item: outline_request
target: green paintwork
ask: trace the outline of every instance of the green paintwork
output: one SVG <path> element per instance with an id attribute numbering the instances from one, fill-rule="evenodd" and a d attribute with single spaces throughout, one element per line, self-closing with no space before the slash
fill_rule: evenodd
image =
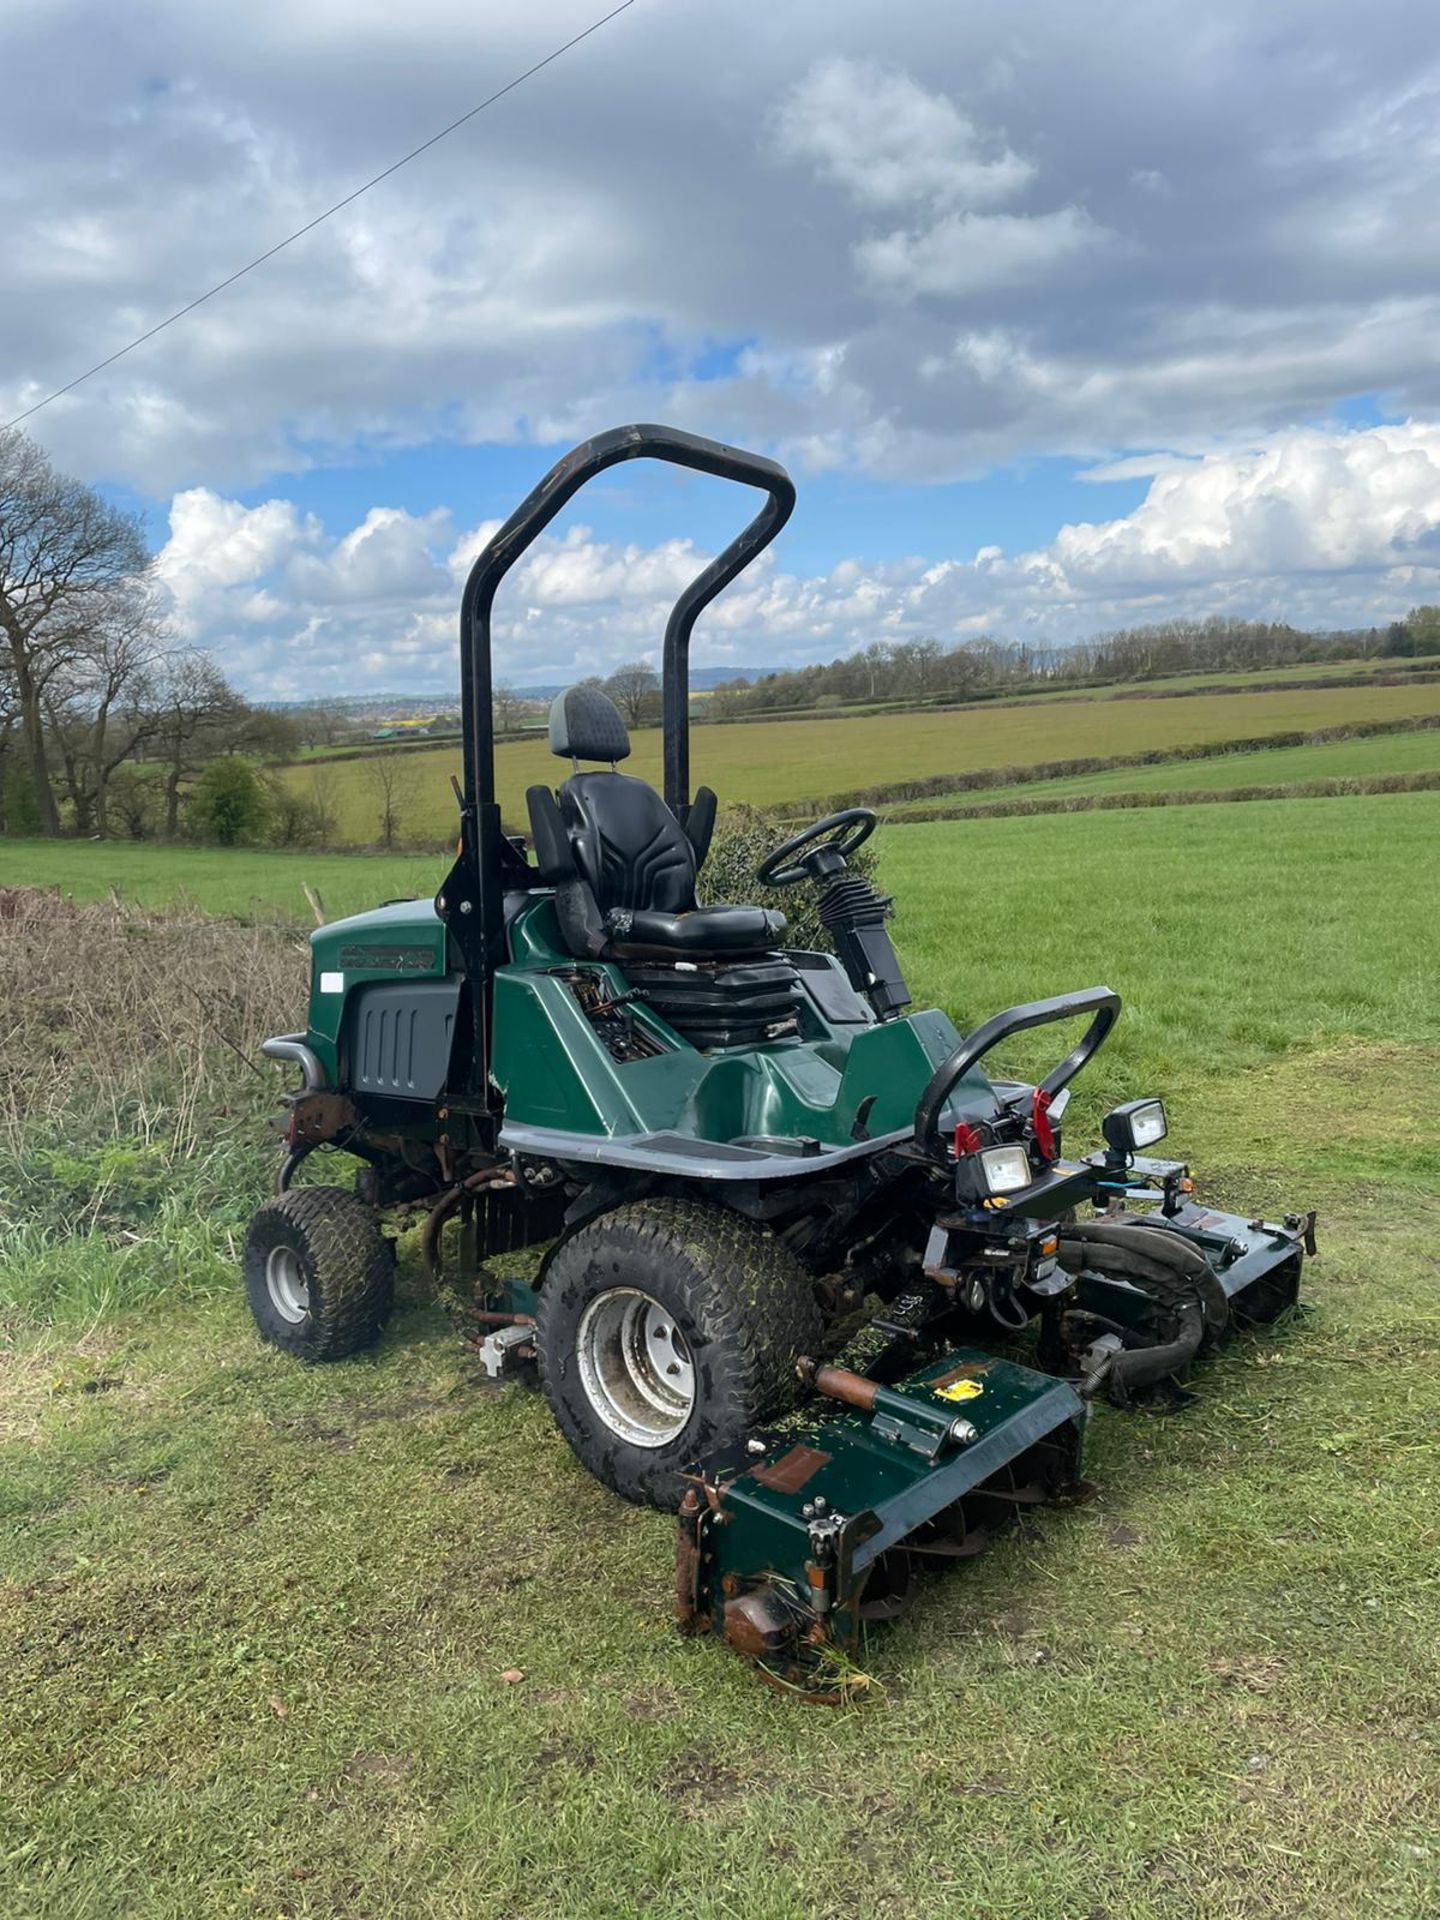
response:
<path id="1" fill-rule="evenodd" d="M 361 984 L 408 978 L 433 978 L 446 972 L 446 933 L 430 897 L 395 903 L 324 925 L 311 934 L 312 973 L 307 1038 L 333 1086 L 339 1082 L 337 1047 L 345 1004 L 350 993 Z M 337 973 L 343 977 L 339 991 L 322 991 L 322 978 Z"/>
<path id="2" fill-rule="evenodd" d="M 724 1486 L 719 1507 L 725 1524 L 705 1526 L 701 1554 L 701 1605 L 716 1632 L 723 1631 L 722 1584 L 729 1577 L 735 1592 L 773 1576 L 806 1594 L 806 1563 L 813 1557 L 805 1506 L 823 1501 L 831 1513 L 848 1517 L 840 1550 L 835 1609 L 829 1620 L 829 1639 L 839 1647 L 853 1646 L 858 1636 L 857 1605 L 868 1570 L 881 1554 L 1047 1437 L 1075 1423 L 1066 1443 L 1076 1448 L 1069 1465 L 1078 1464 L 1078 1437 L 1085 1406 L 1065 1382 L 968 1347 L 948 1353 L 904 1379 L 886 1403 L 909 1402 L 917 1429 L 934 1426 L 936 1414 L 964 1417 L 978 1431 L 976 1441 L 929 1458 L 903 1439 L 883 1437 L 871 1415 L 845 1408 L 770 1440 L 767 1456 Z M 797 1445 L 814 1449 L 822 1464 L 792 1492 L 779 1491 L 756 1478 Z M 943 1398 L 934 1385 L 963 1370 L 963 1377 L 982 1391 L 958 1402 Z"/>
<path id="3" fill-rule="evenodd" d="M 510 925 L 511 961 L 494 974 L 493 1078 L 505 1095 L 507 1120 L 614 1139 L 670 1131 L 723 1144 L 739 1139 L 818 1139 L 824 1148 L 849 1146 L 858 1108 L 873 1094 L 867 1129 L 876 1138 L 910 1127 L 919 1095 L 933 1072 L 959 1042 L 960 1034 L 943 1012 L 928 1009 L 885 1024 L 832 1024 L 806 999 L 801 1006 L 802 1036 L 751 1049 L 699 1053 L 642 1004 L 631 1003 L 634 1016 L 665 1049 L 651 1059 L 622 1063 L 613 1059 L 562 976 L 578 965 L 563 947 L 551 897 L 537 894 Z M 339 1083 L 338 1044 L 347 997 L 367 983 L 442 976 L 446 971 L 446 935 L 431 900 L 402 902 L 328 925 L 312 934 L 312 984 L 308 1039 L 334 1085 Z M 628 990 L 623 972 L 611 964 L 585 963 L 617 998 Z M 956 1092 L 988 1097 L 990 1084 L 976 1071 Z M 325 975 L 340 975 L 339 991 L 321 991 Z"/>
<path id="4" fill-rule="evenodd" d="M 514 963 L 498 970 L 495 978 L 493 1075 L 506 1097 L 507 1120 L 612 1138 L 669 1131 L 709 1141 L 814 1138 L 829 1147 L 852 1145 L 851 1129 L 862 1100 L 876 1096 L 867 1124 L 872 1138 L 910 1126 L 920 1093 L 935 1068 L 959 1043 L 960 1036 L 945 1014 L 932 1009 L 883 1025 L 829 1024 L 807 1000 L 802 1007 L 803 1036 L 752 1049 L 699 1053 L 641 1005 L 635 1015 L 668 1049 L 652 1059 L 619 1064 L 607 1052 L 565 981 L 548 970 L 576 966 L 562 947 L 551 901 L 542 898 L 523 910 L 511 929 Z M 596 965 L 614 996 L 627 990 L 620 968 Z M 986 1095 L 989 1083 L 976 1074 L 969 1090 Z"/>

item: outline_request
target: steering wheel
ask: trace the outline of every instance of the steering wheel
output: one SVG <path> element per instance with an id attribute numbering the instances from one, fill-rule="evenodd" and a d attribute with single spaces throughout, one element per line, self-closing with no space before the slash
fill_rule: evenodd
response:
<path id="1" fill-rule="evenodd" d="M 758 882 L 778 888 L 789 887 L 809 878 L 818 880 L 837 870 L 870 837 L 878 823 L 878 815 L 869 808 L 851 808 L 829 815 L 808 827 L 768 854 L 757 867 Z M 811 849 L 802 859 L 794 858 L 805 849 Z"/>

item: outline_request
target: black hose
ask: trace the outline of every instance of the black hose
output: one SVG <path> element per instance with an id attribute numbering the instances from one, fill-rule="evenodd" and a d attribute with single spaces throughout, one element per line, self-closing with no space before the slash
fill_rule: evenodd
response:
<path id="1" fill-rule="evenodd" d="M 1192 1359 L 1200 1346 L 1204 1331 L 1203 1315 L 1199 1303 L 1187 1303 L 1178 1309 L 1179 1332 L 1175 1340 L 1161 1345 L 1124 1350 L 1115 1354 L 1103 1376 L 1102 1383 L 1108 1397 L 1117 1405 L 1127 1405 L 1135 1391 L 1154 1384 L 1163 1378 L 1179 1371 Z"/>
<path id="2" fill-rule="evenodd" d="M 1167 1274 L 1180 1277 L 1201 1301 L 1206 1326 L 1218 1334 L 1229 1321 L 1229 1308 L 1225 1292 L 1202 1252 L 1180 1235 L 1155 1226 L 1147 1219 L 1125 1216 L 1120 1218 L 1069 1222 L 1062 1228 L 1060 1263 L 1072 1272 L 1087 1264 L 1086 1247 L 1104 1247 L 1108 1257 L 1092 1262 L 1099 1270 L 1117 1272 L 1141 1281 L 1162 1282 Z"/>
<path id="3" fill-rule="evenodd" d="M 1028 1327 L 1030 1317 L 1023 1306 L 1015 1299 L 1013 1293 L 1009 1294 L 1009 1305 L 1013 1309 L 1014 1319 L 1001 1312 L 999 1291 L 993 1287 L 987 1289 L 987 1309 L 992 1319 L 1002 1330 L 1012 1333 L 1022 1332 Z"/>

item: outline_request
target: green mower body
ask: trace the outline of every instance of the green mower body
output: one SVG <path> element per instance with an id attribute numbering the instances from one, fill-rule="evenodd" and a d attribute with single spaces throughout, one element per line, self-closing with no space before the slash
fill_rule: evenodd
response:
<path id="1" fill-rule="evenodd" d="M 677 1606 L 683 1629 L 719 1635 L 783 1685 L 823 1698 L 870 1623 L 892 1617 L 922 1563 L 966 1558 L 1027 1508 L 1074 1495 L 1083 1427 L 1095 1402 L 1186 1397 L 1181 1382 L 1206 1348 L 1295 1304 L 1314 1215 L 1264 1222 L 1202 1207 L 1185 1162 L 1151 1156 L 1167 1125 L 1159 1099 L 1128 1101 L 1105 1117 L 1102 1143 L 1077 1154 L 1062 1137 L 1068 1087 L 1112 1031 L 1121 1002 L 1106 986 L 1012 1007 L 963 1032 L 941 1009 L 915 1010 L 885 925 L 890 905 L 848 862 L 877 819 L 854 808 L 804 829 L 760 863 L 756 891 L 813 885 L 833 952 L 794 949 L 778 909 L 700 901 L 716 796 L 689 788 L 687 654 L 694 618 L 784 525 L 794 490 L 773 463 L 660 427 L 602 434 L 559 463 L 484 549 L 466 585 L 461 624 L 466 763 L 458 856 L 435 899 L 396 902 L 315 931 L 307 1029 L 265 1042 L 266 1053 L 296 1067 L 276 1197 L 257 1213 L 246 1247 L 245 1284 L 262 1334 L 307 1359 L 337 1358 L 377 1335 L 389 1310 L 393 1248 L 383 1226 L 423 1221 L 422 1252 L 459 1287 L 486 1373 L 538 1375 L 561 1431 L 585 1466 L 619 1494 L 680 1512 Z M 569 688 L 551 707 L 551 749 L 573 769 L 560 786 L 530 789 L 528 843 L 502 830 L 494 789 L 489 616 L 498 581 L 583 481 L 617 459 L 658 456 L 763 489 L 767 506 L 677 601 L 664 639 L 664 797 L 617 770 L 630 745 L 619 715 L 594 688 Z M 1069 1049 L 1037 1084 L 994 1076 L 993 1062 L 1018 1033 L 1067 1025 Z M 359 1160 L 353 1191 L 294 1182 L 318 1151 Z M 502 1280 L 487 1262 L 527 1248 L 546 1249 L 536 1272 Z"/>
<path id="2" fill-rule="evenodd" d="M 881 1024 L 850 986 L 835 956 L 792 952 L 801 987 L 795 1034 L 763 1046 L 700 1052 L 642 1002 L 627 1001 L 628 982 L 616 964 L 576 962 L 561 944 L 552 897 L 542 894 L 518 899 L 507 931 L 512 958 L 495 970 L 493 1079 L 504 1098 L 505 1136 L 554 1150 L 561 1144 L 583 1157 L 594 1146 L 607 1163 L 621 1164 L 614 1150 L 640 1150 L 651 1169 L 669 1153 L 689 1177 L 720 1178 L 794 1173 L 796 1159 L 821 1163 L 863 1155 L 908 1136 L 923 1088 L 962 1038 L 945 1013 L 931 1009 Z M 402 902 L 326 926 L 312 934 L 312 985 L 307 1040 L 330 1084 L 379 1099 L 426 1103 L 426 1120 L 444 1085 L 463 976 L 447 962 L 445 929 L 431 901 Z M 992 1097 L 991 1085 L 976 1068 L 956 1093 L 983 1102 Z M 624 1012 L 627 1032 L 618 1041 L 611 1020 L 587 1010 L 587 1003 Z M 868 1101 L 864 1139 L 855 1132 L 859 1110 Z M 710 1166 L 695 1149 L 703 1142 L 715 1149 Z"/>

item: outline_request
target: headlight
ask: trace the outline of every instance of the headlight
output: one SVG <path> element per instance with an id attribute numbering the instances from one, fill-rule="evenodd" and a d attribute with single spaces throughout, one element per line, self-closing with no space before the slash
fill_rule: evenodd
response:
<path id="1" fill-rule="evenodd" d="M 1127 1103 L 1112 1110 L 1103 1120 L 1103 1133 L 1112 1154 L 1124 1157 L 1153 1145 L 1166 1136 L 1167 1124 L 1163 1102 L 1157 1099 L 1144 1099 Z"/>
<path id="2" fill-rule="evenodd" d="M 1030 1186 L 1033 1178 L 1026 1149 L 1018 1144 L 990 1148 L 981 1152 L 979 1158 L 986 1187 L 992 1195 L 1008 1194 Z"/>

